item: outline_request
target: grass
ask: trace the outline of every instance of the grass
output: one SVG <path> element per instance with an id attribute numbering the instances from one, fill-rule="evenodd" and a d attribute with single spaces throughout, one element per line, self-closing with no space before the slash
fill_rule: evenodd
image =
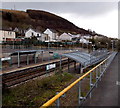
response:
<path id="1" fill-rule="evenodd" d="M 13 88 L 8 89 L 6 93 L 5 91 L 3 94 L 3 106 L 23 106 L 21 107 L 25 106 L 25 107 L 27 106 L 31 108 L 35 107 L 33 106 L 38 107 L 40 106 L 55 95 L 57 91 L 58 92 L 61 91 L 72 78 L 74 78 L 74 76 L 72 74 L 68 73 L 64 72 L 66 73 L 59 74 L 55 74 L 54 76 L 45 77 L 47 78 L 33 80 L 24 84 L 17 86 Z"/>

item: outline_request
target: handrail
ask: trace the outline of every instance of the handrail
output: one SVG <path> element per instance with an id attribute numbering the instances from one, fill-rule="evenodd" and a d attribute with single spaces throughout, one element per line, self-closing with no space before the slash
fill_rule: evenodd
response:
<path id="1" fill-rule="evenodd" d="M 59 93 L 45 103 L 39 108 L 45 108 L 49 106 L 54 102 L 65 93 L 75 85 L 85 77 L 93 71 L 102 64 L 108 59 L 109 59 L 111 55 L 108 57 L 96 66 L 83 75 L 75 81 L 69 85 L 69 86 L 64 89 Z"/>

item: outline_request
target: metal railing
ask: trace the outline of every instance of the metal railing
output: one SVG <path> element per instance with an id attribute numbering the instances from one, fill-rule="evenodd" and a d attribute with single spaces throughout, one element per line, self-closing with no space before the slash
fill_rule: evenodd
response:
<path id="1" fill-rule="evenodd" d="M 101 81 L 101 78 L 106 70 L 106 69 L 110 63 L 108 63 L 108 61 L 111 56 L 111 55 L 108 57 L 93 68 L 80 77 L 75 81 L 68 86 L 56 95 L 41 106 L 40 108 L 44 108 L 49 106 L 52 105 L 56 100 L 56 106 L 59 107 L 60 105 L 60 97 L 61 97 L 69 90 L 78 83 L 78 102 L 79 106 L 82 105 L 82 104 L 86 99 L 89 95 L 91 99 L 92 93 L 92 91 L 94 87 L 97 87 L 97 84 L 100 79 Z M 89 83 L 90 87 L 89 91 L 85 94 L 87 95 L 83 97 L 81 95 L 82 90 L 81 92 L 82 88 L 81 90 L 81 80 L 88 76 L 89 75 L 90 75 L 89 79 L 90 78 L 89 82 L 90 81 Z M 97 73 L 96 74 L 95 78 L 96 80 L 93 84 L 92 78 L 93 80 L 92 75 L 93 72 Z M 81 71 L 83 71 L 82 68 Z"/>

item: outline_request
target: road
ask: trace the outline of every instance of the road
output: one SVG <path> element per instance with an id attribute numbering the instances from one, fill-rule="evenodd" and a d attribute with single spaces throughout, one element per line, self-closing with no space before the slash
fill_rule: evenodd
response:
<path id="1" fill-rule="evenodd" d="M 118 64 L 120 64 L 120 53 L 118 53 L 111 63 L 104 76 L 103 78 L 102 76 L 102 80 L 98 83 L 98 87 L 94 89 L 92 93 L 92 98 L 90 98 L 92 99 L 88 98 L 83 105 L 84 106 L 117 106 L 119 105 L 120 107 L 120 103 L 118 97 L 118 88 L 119 85 L 120 86 L 119 84 L 118 86 L 117 84 L 116 82 L 118 81 Z"/>

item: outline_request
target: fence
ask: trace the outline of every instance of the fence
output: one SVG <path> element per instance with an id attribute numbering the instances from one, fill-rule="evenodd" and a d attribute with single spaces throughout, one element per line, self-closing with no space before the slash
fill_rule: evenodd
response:
<path id="1" fill-rule="evenodd" d="M 110 56 L 106 58 L 106 59 L 101 62 L 96 66 L 83 75 L 75 81 L 72 83 L 67 87 L 52 98 L 41 106 L 41 108 L 43 108 L 47 107 L 51 105 L 55 102 L 56 102 L 56 106 L 59 107 L 60 105 L 60 97 L 63 97 L 63 95 L 77 84 L 78 84 L 78 104 L 79 106 L 82 105 L 84 101 L 85 101 L 88 96 L 90 96 L 90 99 L 92 95 L 92 91 L 94 87 L 97 87 L 98 81 L 102 79 L 100 78 L 105 74 L 103 73 L 107 70 L 106 69 L 110 63 L 109 61 L 111 61 L 108 59 L 112 56 L 110 54 Z M 89 74 L 89 84 L 90 88 L 89 90 L 84 97 L 81 95 L 82 90 L 81 85 L 81 80 L 88 76 Z M 96 73 L 95 76 L 95 82 L 93 82 L 93 78 L 92 76 L 93 72 Z"/>

